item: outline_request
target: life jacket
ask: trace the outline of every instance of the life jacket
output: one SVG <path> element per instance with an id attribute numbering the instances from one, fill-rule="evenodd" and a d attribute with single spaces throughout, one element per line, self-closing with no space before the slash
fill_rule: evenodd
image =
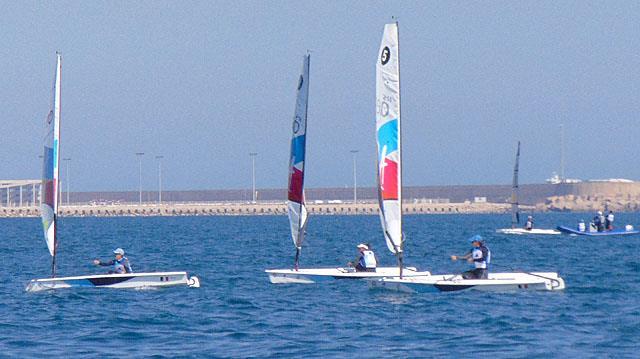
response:
<path id="1" fill-rule="evenodd" d="M 525 229 L 529 230 L 533 229 L 533 220 L 527 220 L 526 224 L 525 225 Z"/>
<path id="2" fill-rule="evenodd" d="M 369 250 L 366 250 L 362 252 L 362 257 L 361 255 L 359 263 L 362 267 L 367 268 L 376 268 L 377 264 L 377 262 L 373 251 Z"/>
<path id="3" fill-rule="evenodd" d="M 472 250 L 472 258 L 474 262 L 475 268 L 487 269 L 490 259 L 491 254 L 489 249 L 486 246 L 482 245 L 479 247 L 474 247 Z"/>
<path id="4" fill-rule="evenodd" d="M 586 230 L 586 226 L 585 223 L 581 221 L 581 222 L 578 223 L 578 231 L 583 232 L 587 231 Z"/>
<path id="5" fill-rule="evenodd" d="M 119 274 L 132 273 L 132 270 L 129 262 L 127 258 L 123 256 L 120 260 L 114 260 L 113 268 L 113 272 Z"/>

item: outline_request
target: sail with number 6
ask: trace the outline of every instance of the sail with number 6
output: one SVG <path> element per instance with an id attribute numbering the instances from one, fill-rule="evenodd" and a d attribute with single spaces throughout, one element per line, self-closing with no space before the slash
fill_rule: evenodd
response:
<path id="1" fill-rule="evenodd" d="M 297 97 L 292 128 L 292 134 L 290 155 L 288 185 L 288 215 L 290 223 L 291 235 L 296 248 L 295 265 L 295 269 L 298 270 L 299 257 L 302 246 L 307 219 L 307 211 L 305 207 L 304 192 L 304 174 L 306 142 L 307 112 L 308 106 L 309 76 L 310 54 L 304 56 L 302 72 L 299 78 L 297 89 Z"/>
<path id="2" fill-rule="evenodd" d="M 42 195 L 41 215 L 45 239 L 50 253 L 53 258 L 52 265 L 52 276 L 55 276 L 55 261 L 57 242 L 57 224 L 59 188 L 60 126 L 61 104 L 60 106 L 61 94 L 61 55 L 57 52 L 57 59 L 53 90 L 53 96 L 50 110 L 45 123 L 46 130 L 44 139 L 43 170 L 41 189 Z"/>
<path id="3" fill-rule="evenodd" d="M 376 107 L 377 161 L 378 165 L 377 174 L 380 217 L 388 249 L 398 257 L 399 265 L 402 269 L 403 238 L 402 233 L 402 174 L 401 151 L 400 106 L 399 40 L 397 22 L 385 25 L 376 68 Z"/>

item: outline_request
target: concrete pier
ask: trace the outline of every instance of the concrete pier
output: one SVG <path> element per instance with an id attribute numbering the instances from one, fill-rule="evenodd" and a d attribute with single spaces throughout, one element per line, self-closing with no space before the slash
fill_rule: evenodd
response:
<path id="1" fill-rule="evenodd" d="M 183 203 L 153 204 L 81 205 L 60 206 L 58 215 L 66 217 L 80 217 L 91 216 L 98 217 L 121 216 L 218 216 L 241 215 L 287 215 L 286 204 L 282 202 L 248 203 L 211 202 L 209 203 Z M 510 211 L 510 204 L 480 203 L 467 203 L 403 203 L 403 210 L 405 214 L 460 214 L 483 213 L 506 213 Z M 365 203 L 315 203 L 307 204 L 307 208 L 310 214 L 315 215 L 378 215 L 378 204 L 373 202 Z M 40 215 L 38 207 L 18 207 L 0 208 L 0 217 L 36 217 Z M 524 210 L 530 207 L 525 206 Z"/>

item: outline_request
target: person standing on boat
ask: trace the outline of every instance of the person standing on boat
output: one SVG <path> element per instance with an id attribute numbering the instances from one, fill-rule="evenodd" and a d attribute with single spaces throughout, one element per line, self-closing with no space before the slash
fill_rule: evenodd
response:
<path id="1" fill-rule="evenodd" d="M 593 220 L 598 232 L 603 232 L 604 230 L 604 217 L 602 213 L 602 211 L 598 211 L 596 215 Z"/>
<path id="2" fill-rule="evenodd" d="M 462 279 L 488 279 L 488 264 L 490 263 L 491 251 L 484 245 L 484 241 L 480 235 L 474 235 L 471 239 L 473 248 L 468 253 L 462 256 L 452 255 L 451 258 L 454 262 L 459 259 L 465 259 L 469 262 L 474 264 L 474 269 L 462 273 Z"/>
<path id="3" fill-rule="evenodd" d="M 525 224 L 525 230 L 527 230 L 531 231 L 533 228 L 533 217 L 530 215 L 529 215 Z"/>
<path id="4" fill-rule="evenodd" d="M 359 256 L 355 261 L 356 263 L 355 268 L 356 272 L 376 272 L 377 260 L 374 253 L 368 244 L 361 243 L 357 247 L 359 251 Z M 353 262 L 349 262 L 347 266 L 353 267 Z"/>
<path id="5" fill-rule="evenodd" d="M 125 252 L 122 248 L 118 248 L 113 251 L 116 259 L 104 262 L 98 259 L 94 259 L 93 264 L 101 266 L 113 266 L 113 269 L 109 271 L 109 274 L 118 274 L 133 273 L 132 269 L 128 259 L 124 256 Z"/>
<path id="6" fill-rule="evenodd" d="M 612 211 L 610 210 L 607 216 L 606 215 L 605 224 L 606 230 L 609 231 L 613 230 L 614 215 Z"/>

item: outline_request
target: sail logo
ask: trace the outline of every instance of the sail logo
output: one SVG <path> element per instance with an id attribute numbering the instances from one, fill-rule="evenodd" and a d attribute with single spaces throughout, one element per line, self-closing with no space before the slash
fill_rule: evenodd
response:
<path id="1" fill-rule="evenodd" d="M 381 63 L 382 65 L 386 65 L 389 61 L 391 56 L 390 49 L 386 46 L 385 46 L 382 51 L 381 56 Z"/>
<path id="2" fill-rule="evenodd" d="M 294 118 L 294 120 L 292 128 L 294 134 L 297 134 L 300 129 L 301 121 L 302 121 L 300 117 L 296 115 Z"/>
<path id="3" fill-rule="evenodd" d="M 299 79 L 299 83 L 297 89 L 300 90 L 304 82 L 304 79 L 302 75 L 301 75 Z"/>
<path id="4" fill-rule="evenodd" d="M 47 118 L 47 124 L 50 124 L 53 119 L 54 116 L 53 111 L 54 110 L 51 110 L 48 115 Z"/>

